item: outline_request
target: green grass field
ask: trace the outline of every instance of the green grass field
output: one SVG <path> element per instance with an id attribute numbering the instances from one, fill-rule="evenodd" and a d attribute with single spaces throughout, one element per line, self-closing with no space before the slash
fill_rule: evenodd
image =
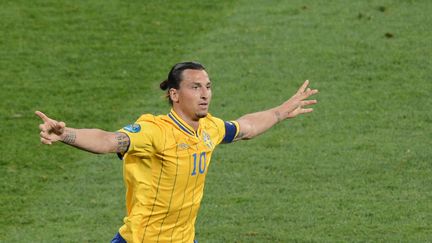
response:
<path id="1" fill-rule="evenodd" d="M 2 0 L 0 4 L 0 118 L 1 130 L 0 183 L 0 242 L 109 242 L 121 225 L 125 211 L 121 161 L 114 155 L 94 155 L 59 144 L 44 146 L 39 143 L 39 120 L 33 112 L 39 110 L 74 127 L 94 127 L 114 131 L 132 122 L 142 113 L 167 114 L 169 107 L 158 87 L 174 63 L 187 60 L 195 60 L 205 64 L 214 83 L 211 113 L 226 120 L 235 119 L 244 114 L 275 106 L 291 96 L 305 79 L 310 79 L 312 87 L 320 90 L 314 113 L 279 124 L 267 133 L 253 140 L 219 147 L 212 160 L 196 231 L 197 240 L 204 242 L 432 242 L 432 31 L 432 2 L 428 0 L 308 1 L 274 1 L 246 0 L 205 2 L 201 1 L 22 1 Z"/>

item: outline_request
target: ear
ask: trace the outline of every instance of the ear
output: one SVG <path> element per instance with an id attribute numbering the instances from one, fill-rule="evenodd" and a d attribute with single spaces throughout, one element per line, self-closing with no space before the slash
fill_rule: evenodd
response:
<path id="1" fill-rule="evenodd" d="M 178 96 L 179 96 L 178 94 L 178 90 L 174 88 L 170 88 L 169 93 L 170 99 L 174 102 L 172 103 L 177 103 L 179 99 Z"/>

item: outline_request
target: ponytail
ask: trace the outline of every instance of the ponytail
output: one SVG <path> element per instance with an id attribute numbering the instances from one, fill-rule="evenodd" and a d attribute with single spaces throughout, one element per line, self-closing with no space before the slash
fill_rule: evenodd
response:
<path id="1" fill-rule="evenodd" d="M 168 80 L 165 80 L 161 82 L 160 85 L 160 89 L 164 91 L 166 91 L 168 88 Z"/>

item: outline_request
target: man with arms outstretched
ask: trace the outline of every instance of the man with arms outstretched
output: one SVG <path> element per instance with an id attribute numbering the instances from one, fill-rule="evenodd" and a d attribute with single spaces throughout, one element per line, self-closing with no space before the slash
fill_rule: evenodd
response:
<path id="1" fill-rule="evenodd" d="M 203 193 L 205 179 L 213 151 L 218 144 L 253 138 L 266 131 L 279 122 L 314 110 L 305 106 L 316 104 L 317 100 L 306 100 L 310 96 L 319 92 L 317 90 L 308 88 L 309 81 L 305 82 L 293 96 L 282 104 L 267 110 L 245 115 L 234 121 L 224 121 L 209 114 L 208 110 L 212 96 L 211 81 L 203 66 L 195 62 L 185 62 L 174 65 L 168 75 L 168 79 L 160 83 L 160 88 L 165 91 L 172 108 L 169 114 L 156 116 L 148 114 L 143 115 L 134 123 L 114 132 L 109 132 L 98 129 L 77 129 L 69 127 L 63 122 L 54 120 L 39 111 L 35 112 L 44 122 L 39 126 L 41 143 L 50 144 L 58 141 L 94 153 L 117 153 L 123 160 L 124 179 L 126 186 L 126 199 L 127 213 L 122 226 L 112 242 L 195 242 L 195 223 Z"/>

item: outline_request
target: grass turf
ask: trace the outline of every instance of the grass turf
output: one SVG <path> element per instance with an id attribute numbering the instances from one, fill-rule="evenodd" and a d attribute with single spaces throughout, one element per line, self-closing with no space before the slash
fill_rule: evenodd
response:
<path id="1" fill-rule="evenodd" d="M 329 1 L 220 1 L 216 3 L 161 1 L 134 2 L 130 1 L 77 1 L 68 3 L 55 1 L 4 1 L 0 3 L 0 34 L 1 128 L 1 149 L 0 242 L 97 242 L 110 240 L 122 223 L 124 208 L 121 162 L 112 155 L 93 155 L 60 145 L 43 146 L 38 143 L 38 118 L 32 114 L 38 108 L 74 127 L 96 127 L 112 131 L 134 121 L 140 113 L 166 113 L 169 108 L 157 86 L 175 62 L 194 59 L 205 64 L 214 83 L 212 113 L 225 119 L 234 119 L 246 113 L 271 107 L 287 99 L 306 78 L 321 91 L 315 113 L 279 124 L 269 132 L 254 140 L 219 147 L 213 159 L 197 224 L 197 239 L 203 242 L 377 242 L 400 242 L 431 241 L 431 222 L 431 131 L 431 37 L 430 30 L 432 4 L 428 1 L 395 1 L 375 0 L 361 2 Z"/>

